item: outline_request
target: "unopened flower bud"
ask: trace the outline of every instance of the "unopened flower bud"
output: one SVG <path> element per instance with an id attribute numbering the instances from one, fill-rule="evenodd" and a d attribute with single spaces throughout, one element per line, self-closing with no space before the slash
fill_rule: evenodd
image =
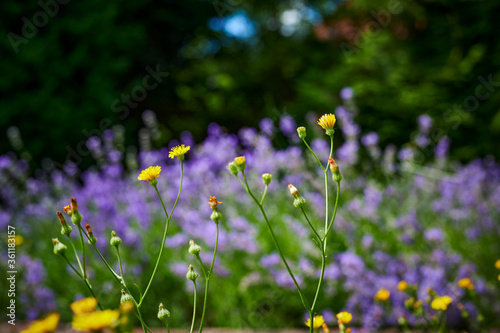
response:
<path id="1" fill-rule="evenodd" d="M 201 249 L 202 248 L 198 245 L 192 240 L 189 241 L 190 246 L 189 247 L 188 252 L 193 255 L 196 256 L 200 253 Z"/>
<path id="2" fill-rule="evenodd" d="M 293 205 L 297 208 L 303 207 L 304 206 L 306 202 L 305 198 L 303 198 L 303 197 L 299 195 L 298 197 L 294 199 Z"/>
<path id="3" fill-rule="evenodd" d="M 230 162 L 230 164 L 229 162 L 226 168 L 234 175 L 237 175 L 239 172 L 238 168 L 234 162 Z"/>
<path id="4" fill-rule="evenodd" d="M 289 184 L 288 187 L 290 192 L 293 197 L 297 197 L 299 194 L 297 188 L 291 184 Z"/>
<path id="5" fill-rule="evenodd" d="M 71 233 L 72 229 L 72 227 L 67 224 L 65 219 L 63 215 L 60 211 L 57 211 L 57 214 L 61 224 L 61 234 L 65 235 L 69 235 Z"/>
<path id="6" fill-rule="evenodd" d="M 53 240 L 52 238 L 53 246 L 54 246 L 53 249 L 54 254 L 59 255 L 64 255 L 67 249 L 67 247 L 56 238 L 54 238 Z"/>
<path id="7" fill-rule="evenodd" d="M 111 246 L 118 247 L 122 242 L 121 238 L 117 236 L 116 232 L 114 231 L 111 232 L 110 244 Z"/>
<path id="8" fill-rule="evenodd" d="M 342 179 L 343 178 L 338 166 L 334 159 L 330 158 L 328 160 L 332 174 L 332 178 L 335 182 L 339 183 Z"/>
<path id="9" fill-rule="evenodd" d="M 77 198 L 71 197 L 70 202 L 71 202 L 70 207 L 71 205 L 71 220 L 73 224 L 77 225 L 81 223 L 82 219 L 82 215 L 79 213 L 78 206 L 76 199 Z"/>
<path id="10" fill-rule="evenodd" d="M 164 322 L 167 322 L 170 317 L 170 312 L 166 309 L 164 307 L 162 303 L 160 303 L 159 307 L 158 316 L 157 314 L 158 319 Z"/>
<path id="11" fill-rule="evenodd" d="M 133 302 L 134 299 L 133 296 L 128 293 L 123 289 L 122 288 L 121 293 L 120 304 L 123 304 L 127 302 Z"/>
<path id="12" fill-rule="evenodd" d="M 193 266 L 191 265 L 189 265 L 187 275 L 186 273 L 186 277 L 188 280 L 195 281 L 198 277 L 199 276 L 198 273 L 195 272 Z"/>
<path id="13" fill-rule="evenodd" d="M 399 316 L 401 317 L 398 317 L 398 321 L 399 325 L 402 325 L 403 326 L 408 324 L 408 322 L 403 316 Z"/>
<path id="14" fill-rule="evenodd" d="M 404 302 L 404 305 L 406 309 L 410 310 L 414 309 L 415 301 L 416 300 L 412 297 L 408 299 L 407 298 Z"/>
<path id="15" fill-rule="evenodd" d="M 265 173 L 262 175 L 262 179 L 264 183 L 266 186 L 270 184 L 272 179 L 272 175 L 269 173 Z"/>
<path id="16" fill-rule="evenodd" d="M 218 223 L 221 218 L 222 215 L 221 214 L 218 210 L 218 204 L 221 204 L 222 202 L 216 200 L 218 199 L 214 196 L 210 196 L 209 200 L 209 204 L 212 210 L 212 213 L 210 217 L 215 223 Z"/>
<path id="17" fill-rule="evenodd" d="M 298 126 L 297 131 L 299 138 L 304 139 L 306 136 L 306 128 L 304 127 L 299 127 Z"/>
<path id="18" fill-rule="evenodd" d="M 86 224 L 85 227 L 87 231 L 89 237 L 89 241 L 88 241 L 90 245 L 96 244 L 97 240 L 93 233 L 89 224 Z"/>
<path id="19" fill-rule="evenodd" d="M 234 163 L 235 163 L 239 171 L 244 171 L 246 167 L 246 160 L 245 156 L 239 156 L 234 159 Z"/>

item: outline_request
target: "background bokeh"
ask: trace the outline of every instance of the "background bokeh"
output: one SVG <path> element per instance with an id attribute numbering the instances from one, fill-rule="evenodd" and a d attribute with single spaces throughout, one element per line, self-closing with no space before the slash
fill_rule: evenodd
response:
<path id="1" fill-rule="evenodd" d="M 403 144 L 418 114 L 430 114 L 438 127 L 453 139 L 452 156 L 463 161 L 490 154 L 499 157 L 500 123 L 498 83 L 489 84 L 487 88 L 476 88 L 485 82 L 498 82 L 500 42 L 496 35 L 500 24 L 495 18 L 500 6 L 496 1 L 410 1 L 406 0 L 348 1 L 254 1 L 232 0 L 201 1 L 142 1 L 72 2 L 44 7 L 34 1 L 3 1 L 1 5 L 2 21 L 0 95 L 0 129 L 3 133 L 13 124 L 19 128 L 24 139 L 24 147 L 38 165 L 46 156 L 62 163 L 79 142 L 117 124 L 127 127 L 127 143 L 136 143 L 142 110 L 152 109 L 157 113 L 165 141 L 178 137 L 180 131 L 188 128 L 197 140 L 204 138 L 208 124 L 214 121 L 234 132 L 243 126 L 256 126 L 259 119 L 288 113 L 301 122 L 308 111 L 331 112 L 339 102 L 338 93 L 342 87 L 350 86 L 355 90 L 357 104 L 365 111 L 358 121 L 367 131 L 377 130 L 383 143 Z M 123 102 L 124 95 L 130 95 L 148 73 L 146 67 L 157 68 L 170 74 L 140 101 Z M 5 152 L 11 148 L 3 136 L 0 149 Z"/>
<path id="2" fill-rule="evenodd" d="M 353 325 L 370 332 L 380 327 L 395 326 L 399 316 L 407 316 L 414 326 L 422 323 L 410 316 L 396 287 L 401 278 L 418 286 L 421 300 L 429 287 L 456 300 L 448 314 L 449 324 L 470 331 L 499 325 L 500 291 L 494 261 L 500 258 L 500 165 L 500 58 L 499 19 L 500 3 L 494 1 L 398 0 L 304 1 L 187 0 L 183 1 L 11 1 L 0 2 L 0 69 L 0 228 L 15 225 L 23 239 L 19 245 L 19 319 L 32 320 L 54 310 L 60 312 L 65 323 L 71 321 L 70 302 L 85 295 L 83 285 L 52 252 L 50 238 L 60 236 L 56 214 L 72 195 L 80 200 L 85 220 L 93 225 L 102 250 L 116 266 L 106 242 L 112 228 L 122 237 L 128 279 L 145 286 L 159 242 L 163 219 L 160 205 L 150 187 L 136 180 L 140 170 L 154 164 L 163 166 L 160 188 L 168 206 L 178 193 L 178 163 L 167 158 L 169 148 L 181 142 L 192 147 L 186 158 L 186 185 L 166 246 L 165 260 L 145 307 L 147 321 L 155 322 L 156 304 L 164 302 L 172 313 L 172 326 L 186 327 L 191 311 L 191 291 L 183 276 L 190 262 L 186 243 L 191 237 L 202 245 L 206 261 L 213 245 L 214 225 L 209 219 L 208 195 L 216 195 L 223 203 L 221 251 L 216 267 L 217 280 L 212 286 L 207 326 L 267 328 L 302 327 L 304 312 L 257 211 L 224 166 L 240 153 L 247 156 L 251 186 L 260 192 L 262 171 L 274 173 L 268 198 L 269 210 L 289 259 L 307 293 L 313 294 L 319 261 L 307 230 L 296 214 L 285 186 L 293 182 L 305 196 L 313 220 L 323 219 L 324 200 L 320 173 L 295 134 L 297 125 L 307 125 L 309 141 L 322 160 L 328 158 L 329 146 L 315 121 L 324 113 L 336 113 L 335 156 L 344 175 L 339 214 L 332 239 L 324 293 L 318 306 L 333 325 L 335 312 L 349 310 L 356 316 Z M 96 257 L 90 257 L 91 279 L 105 307 L 116 307 L 120 292 Z M 390 288 L 392 309 L 387 309 L 372 298 L 380 287 Z M 466 276 L 475 282 L 477 298 L 457 287 L 457 280 Z M 2 251 L 0 280 L 5 282 L 5 255 Z M 462 302 L 470 316 L 464 319 L 457 303 Z"/>

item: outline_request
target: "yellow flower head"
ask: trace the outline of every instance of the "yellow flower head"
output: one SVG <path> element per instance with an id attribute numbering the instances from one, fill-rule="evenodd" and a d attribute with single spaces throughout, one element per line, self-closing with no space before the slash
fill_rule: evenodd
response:
<path id="1" fill-rule="evenodd" d="M 431 307 L 435 310 L 440 310 L 445 311 L 450 303 L 451 304 L 452 300 L 453 302 L 452 298 L 446 295 L 444 296 L 436 297 L 431 303 Z"/>
<path id="2" fill-rule="evenodd" d="M 343 325 L 347 325 L 352 319 L 352 314 L 348 312 L 341 312 L 337 314 L 338 323 Z"/>
<path id="3" fill-rule="evenodd" d="M 60 317 L 60 315 L 56 313 L 52 313 L 45 317 L 44 319 L 35 321 L 31 323 L 29 327 L 21 332 L 22 333 L 43 333 L 54 332 L 56 329 L 58 325 Z"/>
<path id="4" fill-rule="evenodd" d="M 321 328 L 324 323 L 325 322 L 323 316 L 319 315 L 318 315 L 314 317 L 313 322 L 313 328 L 316 329 Z M 306 326 L 309 327 L 311 326 L 311 318 L 308 318 L 306 322 L 305 323 Z"/>
<path id="5" fill-rule="evenodd" d="M 217 209 L 218 204 L 222 204 L 222 202 L 216 200 L 218 199 L 214 196 L 210 196 L 209 198 L 209 202 L 208 202 L 212 210 Z"/>
<path id="6" fill-rule="evenodd" d="M 385 301 L 389 299 L 390 295 L 390 291 L 384 288 L 380 288 L 377 292 L 375 296 L 375 298 L 376 300 Z"/>
<path id="7" fill-rule="evenodd" d="M 403 280 L 399 282 L 397 286 L 398 290 L 402 291 L 406 291 L 406 290 L 408 286 L 407 282 Z"/>
<path id="8" fill-rule="evenodd" d="M 16 235 L 14 239 L 15 241 L 15 245 L 18 246 L 23 244 L 24 240 L 24 238 L 20 235 Z"/>
<path id="9" fill-rule="evenodd" d="M 474 290 L 474 285 L 469 278 L 461 278 L 457 283 L 457 285 L 461 288 L 465 289 Z"/>
<path id="10" fill-rule="evenodd" d="M 327 135 L 333 135 L 334 131 L 333 129 L 336 122 L 336 118 L 334 114 L 325 114 L 318 120 L 318 124 L 324 129 L 325 129 Z"/>
<path id="11" fill-rule="evenodd" d="M 187 147 L 183 144 L 175 147 L 171 148 L 171 151 L 169 153 L 169 158 L 174 159 L 172 158 L 177 157 L 181 162 L 184 158 L 184 155 L 190 150 L 190 146 L 187 146 Z"/>
<path id="12" fill-rule="evenodd" d="M 74 330 L 83 331 L 96 331 L 101 330 L 108 327 L 119 318 L 120 314 L 119 310 L 106 310 L 102 311 L 98 311 L 87 313 L 82 313 L 73 315 L 72 327 Z"/>
<path id="13" fill-rule="evenodd" d="M 138 180 L 141 181 L 149 182 L 155 184 L 157 176 L 158 178 L 159 176 L 161 171 L 161 167 L 159 166 L 151 166 L 146 169 L 141 171 L 140 175 L 138 176 Z"/>
<path id="14" fill-rule="evenodd" d="M 500 270 L 500 259 L 496 261 L 495 264 L 495 268 Z"/>
<path id="15" fill-rule="evenodd" d="M 89 313 L 94 311 L 97 304 L 98 303 L 96 298 L 90 297 L 89 298 L 85 298 L 72 303 L 70 306 L 72 310 L 75 314 Z"/>

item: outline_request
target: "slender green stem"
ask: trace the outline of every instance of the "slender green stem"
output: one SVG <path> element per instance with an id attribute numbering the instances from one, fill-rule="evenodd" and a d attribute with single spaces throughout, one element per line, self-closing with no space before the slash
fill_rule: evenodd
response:
<path id="1" fill-rule="evenodd" d="M 82 233 L 82 228 L 80 224 L 78 224 L 78 227 L 80 235 L 82 248 L 82 252 L 83 270 L 83 275 L 85 279 L 87 278 L 86 271 L 86 267 L 85 250 L 85 246 L 84 239 Z"/>
<path id="2" fill-rule="evenodd" d="M 80 259 L 75 246 L 72 240 L 70 235 L 68 234 L 67 236 L 72 247 L 78 264 L 81 271 L 82 275 L 84 274 L 84 270 L 82 265 L 80 261 Z"/>
<path id="3" fill-rule="evenodd" d="M 314 227 L 308 217 L 303 207 L 300 207 L 301 210 L 304 216 L 310 227 L 316 236 L 317 237 L 318 245 L 320 248 L 321 252 L 323 252 L 323 249 L 320 244 L 321 244 L 321 238 L 319 234 Z"/>
<path id="4" fill-rule="evenodd" d="M 242 182 L 242 184 L 259 208 L 263 216 L 269 230 L 274 243 L 278 251 L 278 253 L 294 283 L 304 306 L 308 311 L 310 307 L 308 302 L 304 296 L 302 291 L 283 254 L 271 225 L 263 208 L 263 207 L 255 196 L 252 192 L 248 184 L 244 170 L 242 173 L 245 184 L 244 186 Z M 240 182 L 241 184 L 241 179 Z"/>
<path id="5" fill-rule="evenodd" d="M 197 281 L 193 280 L 194 288 L 194 299 L 193 312 L 192 325 L 191 323 L 190 333 L 193 333 L 195 320 L 196 315 L 196 311 L 197 295 L 197 287 L 196 282 Z"/>
<path id="6" fill-rule="evenodd" d="M 203 307 L 201 320 L 200 322 L 199 333 L 202 333 L 205 315 L 207 304 L 209 285 L 210 279 L 212 276 L 218 244 L 219 234 L 219 225 L 220 224 L 216 223 L 217 232 L 216 233 L 216 239 L 213 256 L 211 265 L 208 274 L 206 271 L 203 264 L 200 259 L 199 255 L 197 256 L 199 260 L 205 275 L 206 282 L 205 285 L 205 290 Z"/>
<path id="7" fill-rule="evenodd" d="M 315 158 L 318 163 L 323 171 L 325 172 L 325 167 L 324 167 L 319 159 L 315 153 L 312 149 L 308 144 L 306 140 L 305 139 L 304 137 L 303 139 L 302 139 L 304 143 L 309 150 Z"/>
<path id="8" fill-rule="evenodd" d="M 170 221 L 176 207 L 181 194 L 182 187 L 183 181 L 183 161 L 180 161 L 181 172 L 180 183 L 178 194 L 174 204 L 170 216 L 165 207 L 165 205 L 160 194 L 156 185 L 155 184 L 154 188 L 159 198 L 166 216 L 166 221 L 162 241 L 156 263 L 151 276 L 148 284 L 141 298 L 138 306 L 140 307 L 147 294 L 152 283 L 159 265 L 163 252 L 164 248 Z"/>
<path id="9" fill-rule="evenodd" d="M 82 279 L 86 286 L 89 290 L 92 296 L 97 300 L 97 298 L 89 282 L 88 283 L 88 279 L 85 279 L 81 273 L 77 271 L 77 270 L 71 263 L 68 258 L 64 255 L 63 256 L 63 257 L 75 273 Z M 97 304 L 101 311 L 103 309 L 99 301 L 98 300 L 98 304 Z"/>
<path id="10" fill-rule="evenodd" d="M 65 255 L 63 255 L 63 257 L 66 261 L 68 264 L 79 277 L 83 279 L 83 277 L 81 273 L 76 270 L 76 269 L 71 263 Z"/>
<path id="11" fill-rule="evenodd" d="M 325 234 L 325 238 L 327 236 L 335 220 L 337 211 L 339 198 L 340 188 L 340 182 L 337 182 L 337 187 L 336 200 L 333 214 L 329 225 L 327 230 Z"/>
<path id="12" fill-rule="evenodd" d="M 444 311 L 441 311 L 441 322 L 439 330 L 439 333 L 443 333 L 445 332 L 446 324 L 446 316 Z"/>
<path id="13" fill-rule="evenodd" d="M 263 205 L 265 198 L 267 194 L 268 189 L 268 185 L 266 185 L 264 191 L 264 192 L 261 199 L 260 204 L 261 205 Z"/>
<path id="14" fill-rule="evenodd" d="M 115 246 L 116 251 L 119 264 L 120 272 L 120 274 L 122 278 L 122 280 L 124 280 L 124 276 L 123 272 L 121 256 L 119 251 L 119 247 L 117 246 Z"/>

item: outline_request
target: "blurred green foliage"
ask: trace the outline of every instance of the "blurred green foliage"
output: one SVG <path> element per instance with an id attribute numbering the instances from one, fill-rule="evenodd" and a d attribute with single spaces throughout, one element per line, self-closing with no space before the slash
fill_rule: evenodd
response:
<path id="1" fill-rule="evenodd" d="M 500 157 L 500 96 L 496 83 L 484 88 L 484 81 L 500 82 L 499 63 L 500 40 L 496 36 L 500 23 L 495 16 L 500 10 L 500 3 L 493 1 L 404 0 L 292 1 L 195 0 L 154 2 L 144 1 L 70 2 L 58 5 L 57 13 L 46 20 L 32 37 L 13 48 L 13 33 L 21 38 L 28 21 L 33 23 L 34 16 L 45 9 L 36 0 L 20 2 L 7 0 L 0 4 L 2 18 L 0 28 L 4 36 L 0 43 L 2 57 L 0 83 L 0 129 L 3 133 L 12 125 L 18 126 L 24 139 L 24 149 L 32 154 L 37 164 L 46 156 L 61 162 L 67 158 L 68 149 L 73 149 L 88 136 L 120 123 L 128 127 L 128 143 L 134 143 L 142 111 L 149 108 L 157 112 L 169 139 L 176 138 L 183 129 L 189 129 L 199 141 L 205 136 L 207 124 L 214 120 L 234 132 L 242 126 L 256 126 L 259 119 L 266 116 L 277 120 L 282 113 L 290 113 L 300 124 L 308 111 L 331 112 L 340 102 L 338 92 L 345 86 L 353 87 L 360 112 L 357 121 L 364 129 L 378 131 L 383 145 L 389 143 L 404 144 L 418 115 L 424 113 L 431 115 L 440 130 L 435 137 L 445 134 L 452 138 L 452 157 L 465 160 L 489 154 Z M 149 67 L 169 71 L 169 76 L 124 116 L 112 104 L 141 85 Z M 248 38 L 235 38 L 208 25 L 215 19 L 222 25 L 241 12 L 255 24 L 255 35 Z M 285 29 L 284 12 L 294 10 L 303 14 L 291 33 Z M 312 23 L 304 18 L 305 9 L 312 9 L 322 18 Z M 0 150 L 11 150 L 8 142 L 2 138 Z"/>

